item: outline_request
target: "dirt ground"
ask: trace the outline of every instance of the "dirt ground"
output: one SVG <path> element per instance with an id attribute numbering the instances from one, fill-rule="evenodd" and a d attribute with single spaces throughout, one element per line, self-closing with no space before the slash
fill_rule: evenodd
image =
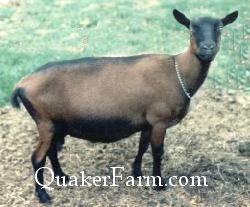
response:
<path id="1" fill-rule="evenodd" d="M 155 192 L 152 187 L 129 187 L 122 181 L 118 187 L 59 187 L 53 184 L 54 190 L 49 192 L 53 199 L 53 206 L 88 206 L 173 206 L 177 207 L 186 206 L 250 206 L 250 152 L 247 144 L 250 140 L 250 94 L 237 92 L 227 93 L 202 89 L 192 101 L 190 112 L 180 124 L 168 130 L 165 142 L 165 153 L 162 166 L 162 172 L 165 177 L 176 176 L 183 176 L 202 175 L 207 177 L 207 187 L 171 187 L 162 192 Z M 9 107 L 0 108 L 0 155 L 1 159 L 0 172 L 0 206 L 42 206 L 35 197 L 34 192 L 32 170 L 30 156 L 36 144 L 37 136 L 35 125 L 24 110 L 18 111 Z M 84 171 L 89 175 L 110 175 L 110 166 L 124 166 L 125 170 L 123 176 L 129 176 L 131 172 L 131 164 L 136 154 L 138 148 L 139 134 L 135 135 L 127 139 L 111 144 L 95 144 L 80 140 L 67 137 L 65 146 L 60 154 L 60 160 L 63 168 L 66 173 L 80 177 L 80 171 Z M 151 150 L 149 149 L 143 160 L 143 173 L 151 176 L 152 165 Z M 50 166 L 48 161 L 46 166 Z"/>

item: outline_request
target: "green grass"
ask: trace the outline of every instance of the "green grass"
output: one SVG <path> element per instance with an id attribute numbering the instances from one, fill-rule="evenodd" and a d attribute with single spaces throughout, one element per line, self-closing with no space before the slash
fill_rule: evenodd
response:
<path id="1" fill-rule="evenodd" d="M 205 1 L 194 0 L 190 1 L 178 0 L 143 0 L 139 1 L 127 0 L 86 0 L 81 2 L 70 0 L 61 1 L 57 0 L 28 0 L 16 5 L 0 5 L 0 105 L 7 103 L 14 84 L 23 76 L 46 62 L 54 60 L 70 59 L 87 56 L 132 55 L 145 52 L 178 53 L 188 46 L 188 33 L 186 29 L 175 21 L 172 15 L 172 8 L 178 8 L 192 18 L 207 15 L 221 17 L 234 10 L 239 10 L 240 16 L 236 22 L 225 29 L 222 40 L 221 50 L 213 65 L 207 84 L 208 87 L 216 87 L 250 90 L 250 44 L 250 18 L 249 14 L 250 6 L 247 0 L 242 1 L 228 0 L 224 3 L 213 0 Z"/>

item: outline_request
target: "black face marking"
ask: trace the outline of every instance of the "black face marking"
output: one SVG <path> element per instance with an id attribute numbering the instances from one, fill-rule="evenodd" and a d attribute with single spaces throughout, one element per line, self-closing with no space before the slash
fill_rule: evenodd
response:
<path id="1" fill-rule="evenodd" d="M 51 69 L 55 67 L 59 68 L 63 68 L 67 67 L 67 69 L 72 70 L 73 66 L 81 65 L 81 69 L 87 72 L 91 72 L 96 71 L 103 69 L 105 65 L 112 64 L 120 65 L 127 64 L 134 64 L 136 63 L 145 57 L 149 56 L 147 55 L 137 55 L 139 56 L 119 57 L 87 57 L 78 59 L 50 62 L 38 68 L 33 72 L 36 72 L 43 71 Z"/>
<path id="2" fill-rule="evenodd" d="M 201 62 L 206 64 L 212 61 L 214 58 L 219 49 L 219 45 L 221 33 L 222 28 L 228 24 L 230 24 L 236 20 L 238 16 L 238 11 L 235 11 L 227 15 L 223 18 L 222 19 L 209 17 L 202 17 L 192 21 L 188 18 L 181 12 L 175 9 L 174 8 L 173 13 L 173 14 L 175 18 L 178 22 L 186 27 L 190 30 L 191 36 L 195 43 L 196 54 L 195 55 L 199 58 Z"/>
<path id="3" fill-rule="evenodd" d="M 146 127 L 147 127 L 147 124 L 139 125 L 138 125 L 127 119 L 118 117 L 119 118 L 88 118 L 79 120 L 75 120 L 71 122 L 64 123 L 64 124 L 67 128 L 67 134 L 78 138 L 82 138 L 88 140 L 92 142 L 100 142 L 107 143 L 114 142 L 127 137 L 136 132 L 140 131 Z"/>
<path id="4" fill-rule="evenodd" d="M 215 56 L 218 50 L 218 45 L 220 41 L 221 31 L 221 30 L 223 26 L 222 21 L 219 19 L 208 17 L 203 17 L 191 22 L 190 27 L 191 36 L 194 40 L 197 47 L 196 56 L 197 54 L 198 58 L 205 62 L 210 62 Z"/>

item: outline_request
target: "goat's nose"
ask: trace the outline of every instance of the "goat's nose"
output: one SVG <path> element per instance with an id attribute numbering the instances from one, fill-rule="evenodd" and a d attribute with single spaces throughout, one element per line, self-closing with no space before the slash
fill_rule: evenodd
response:
<path id="1" fill-rule="evenodd" d="M 202 46 L 202 48 L 208 50 L 206 49 L 210 49 L 211 50 L 212 48 L 213 50 L 216 45 L 215 43 L 203 43 Z"/>

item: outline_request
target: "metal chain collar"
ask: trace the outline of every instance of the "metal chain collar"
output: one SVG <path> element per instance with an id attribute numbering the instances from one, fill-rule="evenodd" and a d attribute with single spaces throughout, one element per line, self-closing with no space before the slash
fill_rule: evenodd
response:
<path id="1" fill-rule="evenodd" d="M 191 99 L 191 96 L 187 89 L 187 87 L 186 87 L 180 73 L 180 71 L 175 57 L 174 59 L 174 63 L 177 76 L 180 84 L 183 90 L 183 91 L 188 98 Z"/>

